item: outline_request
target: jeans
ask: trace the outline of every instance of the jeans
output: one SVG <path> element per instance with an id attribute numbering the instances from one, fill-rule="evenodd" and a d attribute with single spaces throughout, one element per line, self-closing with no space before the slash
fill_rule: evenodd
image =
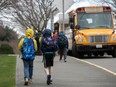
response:
<path id="1" fill-rule="evenodd" d="M 24 78 L 32 79 L 33 73 L 33 60 L 23 60 L 24 66 Z"/>
<path id="2" fill-rule="evenodd" d="M 67 48 L 62 49 L 58 50 L 60 51 L 60 58 L 61 60 L 64 55 L 64 61 L 67 57 Z"/>

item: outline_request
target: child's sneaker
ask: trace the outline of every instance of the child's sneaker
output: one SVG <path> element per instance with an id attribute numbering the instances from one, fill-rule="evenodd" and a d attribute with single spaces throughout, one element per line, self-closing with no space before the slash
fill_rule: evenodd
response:
<path id="1" fill-rule="evenodd" d="M 25 82 L 24 85 L 28 85 L 28 78 L 25 78 Z"/>
<path id="2" fill-rule="evenodd" d="M 51 81 L 50 78 L 51 80 L 51 75 L 48 75 L 47 78 L 47 85 L 50 85 Z"/>
<path id="3" fill-rule="evenodd" d="M 54 80 L 50 79 L 50 83 L 51 85 L 53 81 Z"/>
<path id="4" fill-rule="evenodd" d="M 29 84 L 32 84 L 32 79 L 29 79 Z"/>
<path id="5" fill-rule="evenodd" d="M 67 62 L 65 58 L 64 61 L 65 62 Z"/>
<path id="6" fill-rule="evenodd" d="M 59 61 L 63 60 L 61 59 L 60 57 Z"/>

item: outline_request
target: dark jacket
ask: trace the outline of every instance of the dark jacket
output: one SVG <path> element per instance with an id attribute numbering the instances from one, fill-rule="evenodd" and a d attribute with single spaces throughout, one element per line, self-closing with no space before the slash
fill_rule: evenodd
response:
<path id="1" fill-rule="evenodd" d="M 58 37 L 63 36 L 65 36 L 67 41 L 66 45 L 67 46 L 63 47 L 68 49 L 68 39 L 64 33 L 59 33 Z M 59 49 L 62 49 L 62 46 L 61 48 L 59 44 L 58 43 Z"/>
<path id="2" fill-rule="evenodd" d="M 54 54 L 54 52 L 47 52 L 49 51 L 45 52 L 44 51 L 45 47 L 44 49 L 44 39 L 47 38 L 52 38 L 51 34 L 51 30 L 49 29 L 47 29 L 43 31 L 43 37 L 44 37 L 41 42 L 40 47 L 41 51 L 42 49 L 43 54 Z M 56 49 L 57 51 L 58 49 L 58 45 Z M 57 44 L 56 43 L 56 45 L 57 45 Z"/>

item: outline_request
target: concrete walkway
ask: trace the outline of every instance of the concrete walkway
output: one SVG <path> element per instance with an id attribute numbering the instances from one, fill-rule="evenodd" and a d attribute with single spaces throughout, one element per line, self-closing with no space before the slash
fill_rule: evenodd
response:
<path id="1" fill-rule="evenodd" d="M 55 58 L 53 74 L 52 77 L 53 75 L 53 84 L 51 85 L 49 85 L 49 87 L 116 87 L 116 78 L 111 74 L 109 74 L 109 73 L 97 68 L 85 63 L 83 63 L 80 61 L 76 60 L 69 56 L 67 58 L 67 62 L 59 61 L 59 56 L 56 56 Z M 28 86 L 31 87 L 48 87 L 48 86 L 46 83 L 46 75 L 44 71 L 44 69 L 42 61 L 42 56 L 38 56 L 35 58 L 34 65 L 34 70 L 33 83 Z M 19 58 L 17 58 L 17 62 L 16 77 L 16 87 L 26 87 L 24 86 L 23 71 L 23 63 L 21 59 Z"/>
<path id="2" fill-rule="evenodd" d="M 52 77 L 53 75 L 53 84 L 48 86 L 52 87 L 72 87 L 69 85 L 70 86 L 66 85 L 70 83 L 69 82 L 72 80 L 68 78 L 73 78 L 75 77 L 71 77 L 70 76 L 68 77 L 67 78 L 67 73 L 69 73 L 69 70 L 71 72 L 69 68 L 70 68 L 69 62 L 59 61 L 59 56 L 56 56 L 55 59 L 53 73 Z M 46 83 L 46 74 L 45 74 L 43 65 L 42 60 L 42 56 L 36 56 L 36 57 L 34 61 L 34 68 L 33 83 L 28 86 L 31 87 L 47 87 L 48 85 Z M 24 86 L 23 71 L 23 63 L 21 59 L 19 58 L 17 58 L 17 62 L 16 75 L 16 87 L 26 87 Z M 74 62 L 74 60 L 71 60 L 68 56 L 67 61 Z"/>

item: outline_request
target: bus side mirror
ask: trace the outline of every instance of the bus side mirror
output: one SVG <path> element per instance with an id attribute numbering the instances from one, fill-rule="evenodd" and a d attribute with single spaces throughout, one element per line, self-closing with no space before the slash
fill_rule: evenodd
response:
<path id="1" fill-rule="evenodd" d="M 54 30 L 60 31 L 59 30 L 59 23 L 55 23 L 54 26 Z"/>
<path id="2" fill-rule="evenodd" d="M 80 25 L 76 25 L 75 28 L 76 29 L 80 29 Z"/>
<path id="3" fill-rule="evenodd" d="M 74 29 L 74 24 L 70 24 L 70 28 L 73 29 Z"/>
<path id="4" fill-rule="evenodd" d="M 70 23 L 74 23 L 74 18 L 70 18 L 69 22 L 70 20 Z"/>

